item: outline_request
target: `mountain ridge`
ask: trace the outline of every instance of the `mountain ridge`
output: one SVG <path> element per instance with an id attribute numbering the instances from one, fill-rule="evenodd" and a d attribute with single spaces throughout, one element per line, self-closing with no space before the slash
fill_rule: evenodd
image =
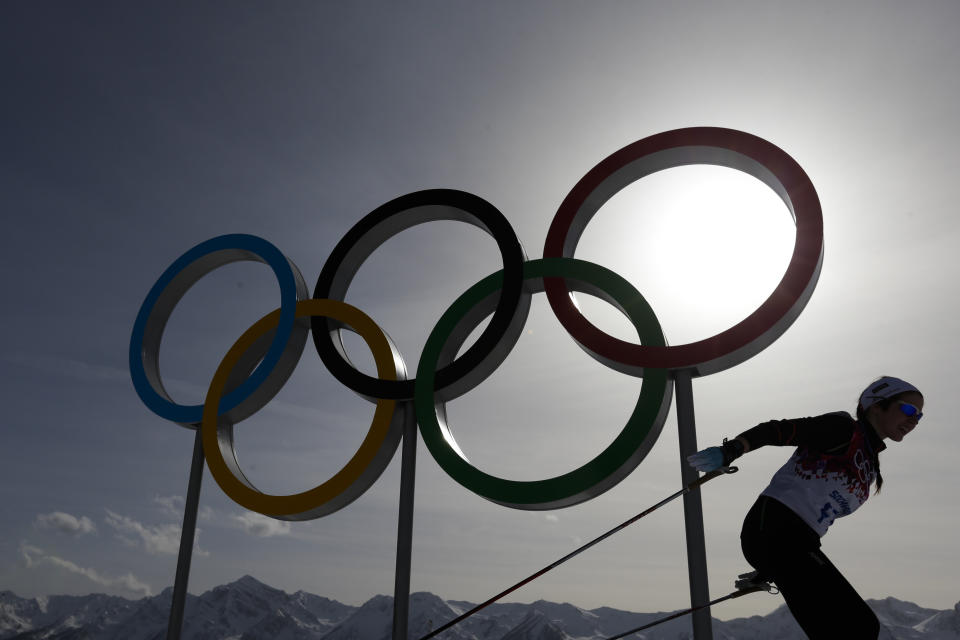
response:
<path id="1" fill-rule="evenodd" d="M 246 574 L 232 583 L 216 586 L 200 595 L 187 594 L 182 640 L 391 640 L 393 597 L 378 594 L 357 607 L 303 591 L 288 594 Z M 81 596 L 54 595 L 23 599 L 10 590 L 0 591 L 0 640 L 156 640 L 164 638 L 173 589 L 167 588 L 157 595 L 134 600 L 100 594 Z M 532 603 L 496 603 L 439 635 L 437 640 L 601 640 L 659 619 L 670 612 L 639 613 L 604 607 L 588 610 L 569 604 L 539 600 Z M 868 602 L 886 628 L 881 637 L 897 640 L 960 640 L 960 601 L 952 609 L 938 610 L 890 597 Z M 805 637 L 784 605 L 768 615 L 722 621 L 713 619 L 714 637 L 728 640 L 801 639 Z M 429 592 L 411 593 L 408 638 L 415 640 L 476 605 L 464 601 L 443 599 Z M 684 617 L 664 623 L 630 638 L 649 640 L 691 638 L 689 618 Z"/>

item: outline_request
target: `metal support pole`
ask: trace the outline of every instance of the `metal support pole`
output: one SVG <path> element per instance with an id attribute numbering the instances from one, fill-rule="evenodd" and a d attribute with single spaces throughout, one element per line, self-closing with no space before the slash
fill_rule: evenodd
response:
<path id="1" fill-rule="evenodd" d="M 171 640 L 179 640 L 181 634 L 189 574 L 193 550 L 204 459 L 201 434 L 199 425 L 196 430 L 193 453 L 180 540 L 179 552 L 166 639 Z"/>
<path id="2" fill-rule="evenodd" d="M 412 547 L 415 471 L 417 440 L 417 424 L 413 416 L 412 402 L 406 408 L 406 416 L 402 441 L 401 474 L 395 582 L 392 640 L 407 640 Z"/>
<path id="3" fill-rule="evenodd" d="M 700 607 L 710 603 L 701 495 L 698 486 L 683 497 L 691 604 L 692 607 Z M 682 482 L 685 487 L 698 480 L 698 472 L 687 464 L 686 458 L 697 451 L 696 434 L 691 375 L 690 370 L 682 370 L 674 373 Z M 712 625 L 709 606 L 692 613 L 694 640 L 713 640 Z"/>

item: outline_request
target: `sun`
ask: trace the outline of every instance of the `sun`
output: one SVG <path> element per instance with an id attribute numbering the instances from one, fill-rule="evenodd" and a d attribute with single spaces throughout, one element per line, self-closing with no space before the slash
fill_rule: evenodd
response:
<path id="1" fill-rule="evenodd" d="M 685 344 L 715 336 L 751 314 L 774 290 L 788 267 L 795 239 L 795 224 L 785 204 L 770 188 L 752 176 L 736 170 L 718 166 L 694 165 L 663 170 L 645 177 L 615 194 L 597 213 L 585 229 L 575 256 L 611 268 L 631 282 L 652 305 L 670 344 Z M 624 317 L 604 303 L 581 294 L 576 299 L 589 320 L 615 337 L 635 342 L 635 335 Z"/>

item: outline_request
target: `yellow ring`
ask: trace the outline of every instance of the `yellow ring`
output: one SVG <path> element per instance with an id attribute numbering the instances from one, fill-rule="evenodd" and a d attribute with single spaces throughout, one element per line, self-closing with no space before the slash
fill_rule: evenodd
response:
<path id="1" fill-rule="evenodd" d="M 399 441 L 399 431 L 394 422 L 397 401 L 378 399 L 370 428 L 361 445 L 344 467 L 328 480 L 315 488 L 292 495 L 272 495 L 261 492 L 240 473 L 240 478 L 228 465 L 224 455 L 236 460 L 230 431 L 234 424 L 222 418 L 218 420 L 219 404 L 230 374 L 246 351 L 261 337 L 278 326 L 281 310 L 277 309 L 260 319 L 241 336 L 226 354 L 211 381 L 204 405 L 201 425 L 204 454 L 210 472 L 223 491 L 240 505 L 265 515 L 284 520 L 299 520 L 318 517 L 343 507 L 364 492 L 384 469 L 371 469 L 371 465 L 379 459 L 384 468 L 393 456 Z M 358 309 L 341 301 L 322 299 L 311 299 L 296 303 L 296 318 L 323 316 L 342 322 L 364 339 L 371 350 L 380 379 L 394 380 L 398 378 L 392 350 L 387 336 L 368 316 Z M 370 482 L 358 482 L 365 473 Z"/>

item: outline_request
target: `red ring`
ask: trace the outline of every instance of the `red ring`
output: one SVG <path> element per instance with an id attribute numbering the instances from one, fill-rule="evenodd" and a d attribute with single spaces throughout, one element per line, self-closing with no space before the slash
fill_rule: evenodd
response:
<path id="1" fill-rule="evenodd" d="M 781 149 L 761 138 L 737 130 L 707 127 L 697 127 L 668 131 L 639 140 L 610 155 L 588 172 L 573 188 L 560 206 L 549 228 L 544 247 L 544 258 L 573 257 L 578 241 L 590 219 L 604 203 L 623 188 L 649 174 L 672 167 L 695 164 L 719 165 L 743 171 L 761 180 L 779 195 L 793 215 L 797 227 L 795 247 L 789 265 L 776 289 L 752 314 L 731 328 L 704 340 L 676 346 L 645 346 L 619 340 L 603 332 L 584 318 L 574 305 L 569 291 L 562 278 L 544 278 L 545 291 L 556 316 L 574 340 L 590 353 L 619 363 L 635 375 L 642 375 L 643 368 L 691 369 L 694 375 L 707 375 L 735 366 L 763 350 L 785 332 L 806 305 L 817 283 L 823 259 L 823 225 L 820 203 L 812 183 L 800 165 Z"/>

